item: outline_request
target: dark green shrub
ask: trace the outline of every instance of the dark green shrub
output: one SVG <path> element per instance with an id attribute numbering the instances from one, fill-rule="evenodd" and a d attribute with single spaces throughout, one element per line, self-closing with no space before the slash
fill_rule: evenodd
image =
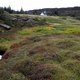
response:
<path id="1" fill-rule="evenodd" d="M 45 25 L 46 23 L 46 19 L 39 19 L 38 22 L 39 25 Z"/>
<path id="2" fill-rule="evenodd" d="M 77 16 L 73 18 L 76 18 L 74 19 L 80 20 L 80 16 Z"/>

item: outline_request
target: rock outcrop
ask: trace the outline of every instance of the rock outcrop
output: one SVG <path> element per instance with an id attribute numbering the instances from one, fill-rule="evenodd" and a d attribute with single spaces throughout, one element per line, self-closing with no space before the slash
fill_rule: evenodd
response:
<path id="1" fill-rule="evenodd" d="M 2 27 L 8 30 L 10 30 L 12 28 L 8 25 L 0 23 L 0 27 Z"/>

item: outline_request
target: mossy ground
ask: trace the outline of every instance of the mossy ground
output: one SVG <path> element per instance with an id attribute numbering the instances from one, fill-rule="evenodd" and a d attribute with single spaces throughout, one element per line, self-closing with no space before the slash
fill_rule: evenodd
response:
<path id="1" fill-rule="evenodd" d="M 41 16 L 29 16 L 32 17 L 45 18 L 47 23 L 47 24 L 40 26 L 40 25 L 28 28 L 24 27 L 23 28 L 18 30 L 14 33 L 6 35 L 7 36 L 2 35 L 0 38 L 0 46 L 4 46 L 3 45 L 8 48 L 7 52 L 3 55 L 3 59 L 0 62 L 0 80 L 80 80 L 80 21 L 68 16 L 69 17 L 65 17 L 53 16 L 52 17 L 48 16 L 43 17 Z M 27 16 L 25 15 L 20 15 L 23 16 Z"/>

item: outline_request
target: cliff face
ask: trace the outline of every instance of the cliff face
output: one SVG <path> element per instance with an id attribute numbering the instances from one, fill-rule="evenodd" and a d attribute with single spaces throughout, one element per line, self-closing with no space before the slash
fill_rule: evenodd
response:
<path id="1" fill-rule="evenodd" d="M 39 15 L 43 12 L 46 11 L 46 14 L 51 16 L 54 15 L 64 16 L 62 15 L 67 16 L 80 16 L 80 7 L 72 7 L 68 8 L 48 8 L 36 10 L 31 10 L 26 13 L 30 14 Z"/>

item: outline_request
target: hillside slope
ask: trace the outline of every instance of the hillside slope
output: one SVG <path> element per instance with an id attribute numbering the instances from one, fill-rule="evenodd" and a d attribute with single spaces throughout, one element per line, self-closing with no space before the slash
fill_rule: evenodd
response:
<path id="1" fill-rule="evenodd" d="M 36 25 L 32 27 L 24 27 L 16 31 L 14 32 L 16 33 L 5 35 L 5 34 L 1 36 L 0 41 L 0 46 L 3 47 L 8 48 L 4 55 L 3 54 L 3 58 L 0 62 L 0 80 L 80 80 L 80 21 L 75 19 L 71 17 L 61 17 L 57 16 L 53 17 L 44 16 L 29 16 L 34 18 L 36 17 L 40 19 L 42 18 L 46 19 L 46 24 L 44 25 Z"/>

